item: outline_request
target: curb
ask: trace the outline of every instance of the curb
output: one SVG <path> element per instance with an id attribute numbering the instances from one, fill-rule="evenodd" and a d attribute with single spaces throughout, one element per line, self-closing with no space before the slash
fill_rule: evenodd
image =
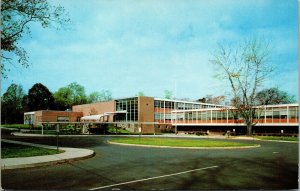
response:
<path id="1" fill-rule="evenodd" d="M 1 159 L 1 170 L 17 169 L 35 167 L 54 165 L 70 162 L 78 160 L 90 158 L 94 156 L 95 156 L 95 152 L 93 150 L 77 148 L 59 147 L 61 148 L 58 149 L 66 151 L 63 153 L 51 155 L 35 156 L 31 157 L 27 157 L 11 158 Z M 56 147 L 52 146 L 36 144 L 22 142 L 18 141 L 14 141 L 2 139 L 1 141 L 10 143 L 14 143 L 26 145 L 39 147 L 51 149 L 56 149 Z"/>
<path id="2" fill-rule="evenodd" d="M 55 137 L 58 135 L 52 134 L 43 134 L 45 135 L 39 134 L 32 134 L 26 133 L 14 132 L 10 134 L 15 136 L 30 137 Z M 79 137 L 92 136 L 88 134 L 73 135 L 69 135 L 59 134 L 59 137 L 70 137 L 75 136 Z"/>
<path id="3" fill-rule="evenodd" d="M 217 139 L 232 140 L 236 140 L 255 141 L 268 141 L 272 142 L 291 143 L 299 143 L 299 141 L 293 141 L 273 140 L 266 140 L 257 138 L 247 137 L 235 136 L 237 137 L 232 137 L 216 136 L 206 136 L 182 135 L 142 135 L 142 137 L 152 137 L 171 138 L 189 138 L 208 139 Z M 107 137 L 105 136 L 118 137 L 131 136 L 136 137 L 140 135 L 97 135 L 87 134 L 83 134 L 81 135 L 59 135 L 59 137 L 79 137 L 96 136 Z M 17 136 L 40 137 L 53 137 L 57 135 L 51 135 L 43 134 L 45 135 L 37 134 L 23 134 L 25 133 L 14 132 L 16 133 L 12 133 L 12 135 Z"/>
<path id="4" fill-rule="evenodd" d="M 284 143 L 294 143 L 298 144 L 300 142 L 298 141 L 291 141 L 277 140 L 272 140 L 260 139 L 256 139 L 259 141 L 273 142 Z"/>
<path id="5" fill-rule="evenodd" d="M 144 147 L 155 148 L 162 148 L 179 149 L 192 149 L 199 150 L 222 149 L 244 149 L 257 148 L 261 147 L 261 145 L 249 146 L 232 147 L 183 147 L 167 146 L 163 146 L 147 145 L 130 144 L 123 143 L 119 143 L 108 141 L 106 142 L 109 144 L 111 144 L 125 146 Z"/>

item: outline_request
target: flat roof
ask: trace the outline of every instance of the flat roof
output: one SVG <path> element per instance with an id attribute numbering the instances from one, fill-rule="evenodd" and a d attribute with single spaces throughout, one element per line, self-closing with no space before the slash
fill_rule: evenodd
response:
<path id="1" fill-rule="evenodd" d="M 36 114 L 35 113 L 35 112 L 25 112 L 24 115 Z"/>
<path id="2" fill-rule="evenodd" d="M 191 101 L 179 100 L 168 99 L 154 98 L 154 100 L 165 101 L 175 102 L 186 103 L 196 104 L 203 105 L 219 106 L 224 107 L 232 107 L 230 106 L 222 105 L 207 103 L 199 102 L 195 101 Z"/>

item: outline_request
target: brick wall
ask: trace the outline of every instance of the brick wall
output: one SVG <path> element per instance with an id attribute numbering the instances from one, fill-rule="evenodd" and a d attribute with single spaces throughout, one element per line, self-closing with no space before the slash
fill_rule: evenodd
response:
<path id="1" fill-rule="evenodd" d="M 82 112 L 78 112 L 62 111 L 56 111 L 46 110 L 42 110 L 40 111 L 35 111 L 35 124 L 37 124 L 41 122 L 57 122 L 59 117 L 67 117 L 65 118 L 69 120 L 69 122 L 77 122 L 77 119 L 82 117 L 83 116 Z"/>
<path id="2" fill-rule="evenodd" d="M 101 102 L 89 104 L 80 105 L 76 105 L 72 107 L 72 111 L 75 112 L 82 112 L 83 114 L 83 116 L 98 115 L 104 114 L 106 112 L 114 112 L 115 110 L 115 101 L 110 101 L 108 102 Z M 108 121 L 111 122 L 113 121 L 113 117 L 112 115 L 108 117 Z"/>
<path id="3" fill-rule="evenodd" d="M 154 122 L 154 98 L 150 97 L 147 97 L 142 96 L 138 97 L 138 121 L 141 122 Z M 153 133 L 155 132 L 154 125 L 155 124 L 141 124 L 142 129 L 142 133 Z"/>

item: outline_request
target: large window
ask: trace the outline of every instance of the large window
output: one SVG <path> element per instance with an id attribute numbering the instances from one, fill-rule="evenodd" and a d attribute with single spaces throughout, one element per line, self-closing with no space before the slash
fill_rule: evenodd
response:
<path id="1" fill-rule="evenodd" d="M 298 112 L 297 107 L 292 107 L 294 108 L 289 108 L 289 118 L 293 119 L 298 118 Z"/>
<path id="2" fill-rule="evenodd" d="M 135 98 L 131 98 L 125 99 L 116 100 L 116 111 L 127 111 L 127 113 L 125 114 L 117 114 L 115 117 L 115 121 L 137 121 L 138 119 L 138 99 L 136 96 Z"/>

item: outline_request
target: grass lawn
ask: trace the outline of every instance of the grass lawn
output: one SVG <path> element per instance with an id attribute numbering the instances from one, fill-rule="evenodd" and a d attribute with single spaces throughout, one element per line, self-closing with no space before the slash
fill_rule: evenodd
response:
<path id="1" fill-rule="evenodd" d="M 284 137 L 276 136 L 256 136 L 254 137 L 259 139 L 266 140 L 272 140 L 287 141 L 295 141 L 295 142 L 299 141 L 299 138 L 297 137 L 290 137 L 282 136 Z"/>
<path id="2" fill-rule="evenodd" d="M 150 145 L 159 146 L 164 146 L 185 147 L 230 147 L 249 146 L 257 146 L 258 144 L 245 143 L 231 142 L 224 141 L 206 140 L 194 140 L 182 139 L 162 138 L 116 138 L 111 140 L 111 142 L 121 143 L 130 144 Z"/>
<path id="3" fill-rule="evenodd" d="M 58 152 L 54 149 L 49 149 L 37 147 L 34 147 L 25 145 L 15 144 L 11 143 L 1 142 L 1 158 L 8 158 L 25 157 L 38 156 L 45 155 L 49 155 L 56 154 L 64 152 L 65 151 L 59 150 Z"/>
<path id="4" fill-rule="evenodd" d="M 30 129 L 31 127 L 30 125 L 26 124 L 1 124 L 1 127 L 8 128 L 23 129 Z M 35 124 L 34 129 L 40 129 L 41 127 L 40 125 L 36 125 Z"/>

